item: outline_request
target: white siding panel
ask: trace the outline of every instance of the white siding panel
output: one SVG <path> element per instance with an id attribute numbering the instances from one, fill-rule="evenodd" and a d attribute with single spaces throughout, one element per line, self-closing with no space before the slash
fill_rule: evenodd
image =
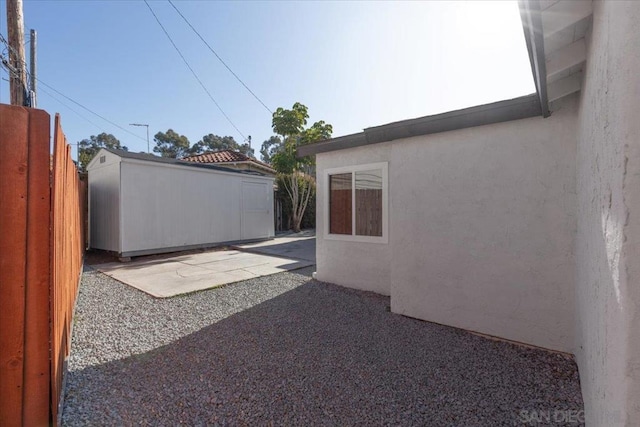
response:
<path id="1" fill-rule="evenodd" d="M 98 156 L 104 156 L 104 163 L 95 162 L 88 171 L 89 201 L 89 244 L 91 248 L 117 252 L 120 251 L 119 231 L 120 181 L 120 157 L 102 151 Z"/>
<path id="2" fill-rule="evenodd" d="M 274 233 L 273 228 L 274 224 L 273 219 L 273 187 L 268 182 L 242 181 L 242 239 L 246 239 L 265 238 L 272 237 Z"/>
<path id="3" fill-rule="evenodd" d="M 185 167 L 148 162 L 135 162 L 123 161 L 122 166 L 122 197 L 123 201 L 122 234 L 122 253 L 197 245 L 201 245 L 266 237 L 271 237 L 263 233 L 242 233 L 241 220 L 243 175 L 230 173 L 221 173 L 201 168 Z M 264 221 L 273 227 L 273 207 L 264 217 Z M 256 177 L 256 181 L 264 183 L 267 187 L 272 184 L 273 179 Z"/>

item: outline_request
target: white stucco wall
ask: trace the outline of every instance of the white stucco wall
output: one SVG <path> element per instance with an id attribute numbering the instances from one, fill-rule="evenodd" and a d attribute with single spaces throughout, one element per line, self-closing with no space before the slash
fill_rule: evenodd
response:
<path id="1" fill-rule="evenodd" d="M 389 161 L 390 155 L 390 143 L 372 145 L 366 149 L 341 150 L 316 156 L 317 191 L 316 228 L 317 279 L 323 281 L 386 295 L 390 295 L 391 273 L 391 248 L 389 244 L 379 243 L 356 243 L 324 239 L 325 229 L 325 211 L 324 206 L 328 205 L 326 183 L 323 178 L 326 169 Z M 389 195 L 393 193 L 390 188 Z"/>
<path id="2" fill-rule="evenodd" d="M 391 151 L 390 172 L 393 205 L 391 222 L 392 254 L 391 298 L 392 312 L 571 353 L 574 348 L 574 300 L 575 161 L 576 97 L 557 106 L 553 116 L 547 119 L 533 118 L 409 139 L 396 143 Z"/>
<path id="3" fill-rule="evenodd" d="M 389 161 L 389 245 L 324 240 L 322 209 L 318 208 L 317 279 L 391 295 L 392 312 L 571 353 L 574 349 L 574 241 L 576 226 L 575 175 L 576 96 L 558 105 L 551 119 L 533 118 L 412 138 L 317 155 L 318 177 L 328 168 L 383 161 Z M 324 183 L 319 179 L 319 203 L 326 203 Z"/>
<path id="4" fill-rule="evenodd" d="M 578 171 L 577 294 L 577 356 L 588 424 L 593 426 L 640 425 L 640 45 L 640 2 L 595 2 L 591 34 L 588 38 L 588 50 L 579 115 L 578 154 Z"/>

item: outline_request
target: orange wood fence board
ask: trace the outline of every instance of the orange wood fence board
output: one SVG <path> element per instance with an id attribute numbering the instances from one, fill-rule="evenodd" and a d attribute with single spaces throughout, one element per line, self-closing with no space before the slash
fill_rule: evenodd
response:
<path id="1" fill-rule="evenodd" d="M 64 159 L 63 147 L 64 139 L 59 123 L 60 117 L 56 114 L 54 129 L 54 144 L 52 202 L 52 278 L 50 303 L 51 307 L 51 362 L 52 366 L 51 377 L 52 391 L 51 402 L 53 419 L 57 418 L 59 395 L 61 391 L 64 357 L 61 348 L 67 344 L 62 342 L 63 338 L 62 331 L 65 314 L 63 310 L 63 289 L 57 285 L 65 280 L 61 261 L 64 256 L 64 245 L 59 235 L 63 230 L 62 220 L 64 216 L 64 199 L 61 194 L 65 186 L 65 173 L 66 163 Z"/>
<path id="2" fill-rule="evenodd" d="M 51 236 L 52 266 L 52 278 L 50 302 L 51 308 L 51 377 L 52 391 L 51 402 L 53 419 L 57 419 L 64 369 L 64 362 L 70 351 L 71 324 L 81 269 L 83 249 L 81 240 L 82 236 L 80 217 L 79 181 L 77 170 L 71 158 L 71 148 L 67 143 L 60 124 L 60 117 L 56 114 L 54 129 L 54 161 L 52 199 L 52 232 Z"/>
<path id="3" fill-rule="evenodd" d="M 49 304 L 49 284 L 50 257 L 49 250 L 50 190 L 50 143 L 50 116 L 42 110 L 30 110 L 29 143 L 28 209 L 27 218 L 27 269 L 26 306 L 25 351 L 23 411 L 24 425 L 46 425 L 49 421 L 50 386 L 49 335 L 49 314 L 47 309 Z"/>
<path id="4" fill-rule="evenodd" d="M 8 143 L 0 144 L 0 172 L 2 176 L 0 183 L 0 198 L 2 205 L 0 212 L 0 295 L 1 302 L 0 319 L 1 324 L 12 326 L 0 328 L 0 377 L 3 383 L 0 392 L 0 417 L 6 425 L 20 425 L 23 401 L 24 332 L 25 294 L 27 211 L 28 113 L 27 109 L 13 109 L 1 108 L 0 113 L 0 138 Z"/>

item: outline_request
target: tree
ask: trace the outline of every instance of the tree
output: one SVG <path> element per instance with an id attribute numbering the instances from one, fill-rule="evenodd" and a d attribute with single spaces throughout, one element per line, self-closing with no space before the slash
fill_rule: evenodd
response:
<path id="1" fill-rule="evenodd" d="M 272 158 L 275 154 L 277 152 L 282 148 L 282 139 L 275 135 L 266 140 L 263 142 L 260 150 L 262 162 L 263 161 L 267 163 L 271 163 Z"/>
<path id="2" fill-rule="evenodd" d="M 120 149 L 127 151 L 129 150 L 126 146 L 122 146 L 119 140 L 114 135 L 105 133 L 104 132 L 98 135 L 91 135 L 89 139 L 84 139 L 78 142 L 78 158 L 81 171 L 86 171 L 86 167 L 95 156 L 101 148 Z"/>
<path id="3" fill-rule="evenodd" d="M 203 138 L 191 147 L 191 154 L 201 154 L 205 152 L 212 151 L 231 150 L 240 152 L 250 157 L 254 157 L 254 150 L 249 143 L 238 144 L 232 136 L 226 136 L 222 137 L 211 133 L 202 137 Z"/>
<path id="4" fill-rule="evenodd" d="M 153 149 L 154 152 L 159 153 L 162 157 L 175 158 L 181 158 L 190 154 L 190 143 L 187 137 L 179 134 L 171 129 L 168 129 L 166 133 L 160 132 L 156 133 L 154 137 L 154 141 L 156 145 Z"/>
<path id="5" fill-rule="evenodd" d="M 287 110 L 280 107 L 273 113 L 272 120 L 272 128 L 277 134 L 285 136 L 293 136 L 302 133 L 309 117 L 308 112 L 308 108 L 304 105 L 296 101 L 291 110 Z"/>
<path id="6" fill-rule="evenodd" d="M 291 218 L 294 232 L 299 232 L 303 216 L 315 187 L 315 179 L 308 173 L 309 167 L 313 164 L 313 160 L 310 156 L 303 158 L 297 158 L 296 151 L 298 146 L 329 138 L 332 133 L 332 126 L 322 121 L 315 122 L 311 127 L 305 128 L 309 116 L 307 107 L 300 103 L 296 102 L 290 111 L 279 107 L 273 114 L 272 125 L 274 132 L 282 136 L 281 148 L 276 148 L 271 160 L 272 165 L 280 175 L 279 180 L 291 201 Z"/>

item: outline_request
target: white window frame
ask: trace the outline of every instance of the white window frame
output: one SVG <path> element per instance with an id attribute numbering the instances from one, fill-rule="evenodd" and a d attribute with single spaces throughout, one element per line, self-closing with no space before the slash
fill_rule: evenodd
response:
<path id="1" fill-rule="evenodd" d="M 379 162 L 373 163 L 326 169 L 324 171 L 324 186 L 325 188 L 323 201 L 324 207 L 324 218 L 323 222 L 324 228 L 324 238 L 328 240 L 348 241 L 353 242 L 388 244 L 388 162 Z M 356 217 L 355 178 L 356 172 L 372 170 L 382 170 L 382 236 L 362 236 L 356 235 Z M 344 173 L 352 173 L 352 235 L 338 234 L 330 234 L 330 176 Z"/>

